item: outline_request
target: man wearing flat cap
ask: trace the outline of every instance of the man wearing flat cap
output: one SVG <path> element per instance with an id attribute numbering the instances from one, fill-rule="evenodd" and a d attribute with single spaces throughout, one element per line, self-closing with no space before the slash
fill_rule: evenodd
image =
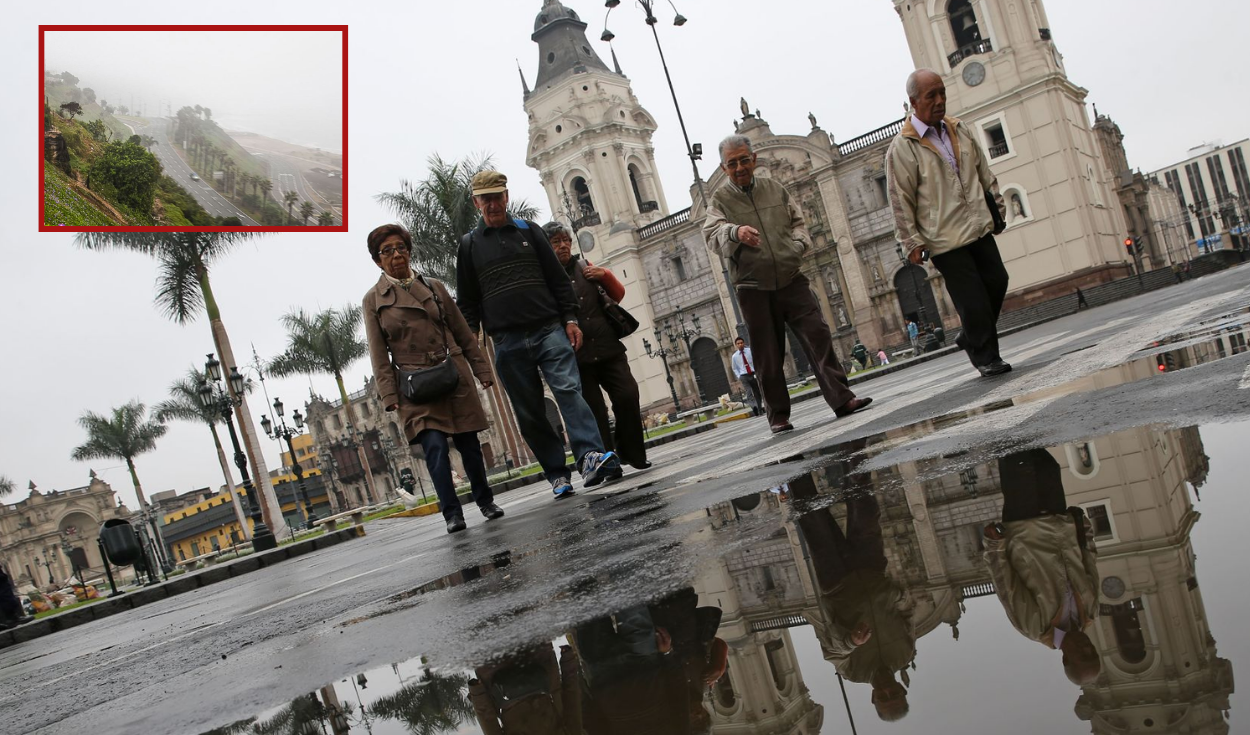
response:
<path id="1" fill-rule="evenodd" d="M 495 343 L 497 375 L 513 407 L 521 433 L 541 465 L 557 500 L 573 493 L 562 442 L 546 415 L 542 382 L 547 382 L 562 417 L 584 487 L 591 487 L 622 475 L 620 461 L 614 452 L 605 452 L 595 417 L 583 397 L 575 351 L 581 347 L 582 337 L 578 322 L 579 305 L 571 283 L 540 226 L 508 215 L 507 177 L 496 171 L 481 171 L 472 180 L 473 200 L 483 219 L 478 227 L 462 237 L 457 258 L 457 302 L 472 331 L 482 325 Z"/>

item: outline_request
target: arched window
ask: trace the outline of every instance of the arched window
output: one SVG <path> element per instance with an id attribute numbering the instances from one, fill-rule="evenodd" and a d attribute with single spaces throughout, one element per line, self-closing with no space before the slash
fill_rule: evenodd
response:
<path id="1" fill-rule="evenodd" d="M 1113 629 L 1118 651 L 1125 662 L 1132 664 L 1139 663 L 1145 659 L 1146 653 L 1146 648 L 1143 631 L 1139 615 L 1142 604 L 1140 598 L 1118 605 L 1111 607 L 1111 616 Z"/>
<path id="2" fill-rule="evenodd" d="M 947 10 L 955 44 L 958 49 L 974 46 L 982 40 L 981 35 L 974 10 L 968 0 L 952 0 L 948 5 Z"/>
<path id="3" fill-rule="evenodd" d="M 715 688 L 715 696 L 717 704 L 724 709 L 733 709 L 736 699 L 733 689 L 729 668 L 727 667 L 725 673 L 717 682 Z"/>
<path id="4" fill-rule="evenodd" d="M 638 168 L 635 164 L 628 165 L 628 173 L 631 186 L 639 212 L 643 211 L 643 204 L 645 200 L 640 182 L 641 174 Z"/>
<path id="5" fill-rule="evenodd" d="M 1007 211 L 1007 223 L 1010 228 L 1034 220 L 1034 214 L 1027 193 L 1021 186 L 1014 184 L 1007 184 L 1002 186 L 1001 191 Z"/>
<path id="6" fill-rule="evenodd" d="M 583 215 L 588 214 L 595 211 L 587 183 L 583 177 L 579 176 L 573 179 L 572 184 L 575 198 L 578 206 Z"/>

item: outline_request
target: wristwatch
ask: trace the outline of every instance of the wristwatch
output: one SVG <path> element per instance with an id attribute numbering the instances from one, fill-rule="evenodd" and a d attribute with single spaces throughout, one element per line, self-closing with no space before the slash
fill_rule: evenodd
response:
<path id="1" fill-rule="evenodd" d="M 571 325 L 579 326 L 579 321 L 576 319 L 569 319 L 564 322 L 565 326 L 572 324 Z"/>

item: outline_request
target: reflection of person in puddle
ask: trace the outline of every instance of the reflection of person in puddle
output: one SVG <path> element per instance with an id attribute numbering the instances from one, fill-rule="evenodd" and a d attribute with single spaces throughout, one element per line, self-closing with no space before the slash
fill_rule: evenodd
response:
<path id="1" fill-rule="evenodd" d="M 552 645 L 546 644 L 522 653 L 511 655 L 499 663 L 475 668 L 476 678 L 470 680 L 469 693 L 477 719 L 485 735 L 525 735 L 541 733 L 545 735 L 582 735 L 581 693 L 578 682 L 578 661 L 570 646 L 562 646 L 558 663 Z"/>
<path id="2" fill-rule="evenodd" d="M 702 693 L 725 673 L 728 649 L 715 635 L 720 619 L 720 609 L 697 606 L 697 596 L 688 587 L 653 604 L 635 606 L 578 626 L 570 637 L 580 657 L 585 698 L 583 702 L 583 722 L 587 735 L 680 734 L 708 731 L 711 719 L 702 705 Z"/>
<path id="3" fill-rule="evenodd" d="M 1098 651 L 1086 633 L 1098 611 L 1098 578 L 1095 549 L 1082 510 L 1067 507 L 1059 464 L 1044 448 L 1011 454 L 998 460 L 1004 500 L 1002 522 L 985 526 L 985 557 L 999 598 L 1013 626 L 1025 637 L 1062 651 L 1064 670 L 1070 680 L 1079 685 L 1091 684 L 1098 676 L 1101 666 Z"/>
<path id="4" fill-rule="evenodd" d="M 873 495 L 861 495 L 846 500 L 846 529 L 845 534 L 827 508 L 802 515 L 796 523 L 810 552 L 811 568 L 819 588 L 820 619 L 812 622 L 826 660 L 832 662 L 840 675 L 849 681 L 872 684 L 872 701 L 879 717 L 885 721 L 899 720 L 909 712 L 906 687 L 895 679 L 896 672 L 906 669 L 915 656 L 915 635 L 909 599 L 902 589 L 887 573 L 878 502 Z M 801 478 L 790 484 L 791 493 L 797 498 L 816 495 L 810 478 Z"/>

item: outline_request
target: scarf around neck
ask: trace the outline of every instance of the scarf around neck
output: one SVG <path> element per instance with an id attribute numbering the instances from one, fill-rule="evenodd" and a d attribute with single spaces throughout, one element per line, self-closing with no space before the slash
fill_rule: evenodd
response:
<path id="1" fill-rule="evenodd" d="M 385 278 L 392 284 L 407 291 L 415 280 L 416 276 L 415 272 L 410 267 L 408 276 L 402 279 L 398 279 L 393 277 L 383 269 L 382 272 Z"/>

